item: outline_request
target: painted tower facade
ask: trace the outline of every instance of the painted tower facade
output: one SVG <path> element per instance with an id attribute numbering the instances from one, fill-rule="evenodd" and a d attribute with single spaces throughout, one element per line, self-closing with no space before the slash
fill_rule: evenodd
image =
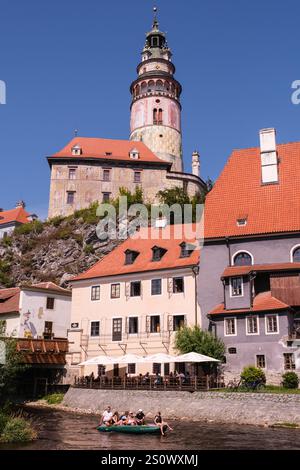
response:
<path id="1" fill-rule="evenodd" d="M 181 124 L 181 110 L 180 97 L 182 89 L 181 85 L 174 77 L 175 67 L 171 60 L 172 53 L 168 46 L 165 34 L 160 31 L 155 10 L 155 15 L 152 29 L 146 36 L 146 42 L 142 54 L 142 59 L 137 68 L 138 77 L 131 85 L 130 89 L 132 97 L 131 109 L 130 140 L 142 141 L 161 159 L 172 163 L 172 171 L 183 172 Z"/>

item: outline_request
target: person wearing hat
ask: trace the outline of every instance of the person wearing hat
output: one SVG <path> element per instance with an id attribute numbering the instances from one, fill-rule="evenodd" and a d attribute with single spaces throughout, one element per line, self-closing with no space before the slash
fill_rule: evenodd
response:
<path id="1" fill-rule="evenodd" d="M 136 415 L 136 421 L 138 425 L 144 425 L 145 423 L 145 414 L 144 414 L 142 409 L 139 409 Z"/>

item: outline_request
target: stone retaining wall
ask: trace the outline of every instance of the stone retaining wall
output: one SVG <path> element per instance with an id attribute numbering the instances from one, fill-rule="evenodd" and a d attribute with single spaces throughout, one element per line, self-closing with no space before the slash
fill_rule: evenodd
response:
<path id="1" fill-rule="evenodd" d="M 149 418 L 153 417 L 156 411 L 160 410 L 166 419 L 176 419 L 213 422 L 261 425 L 272 425 L 276 423 L 292 423 L 300 425 L 300 395 L 283 394 L 251 393 L 200 392 L 145 391 L 107 390 L 82 389 L 70 388 L 64 398 L 63 405 L 73 409 L 84 410 L 88 412 L 101 413 L 107 405 L 111 405 L 113 409 L 122 412 L 132 409 L 133 412 L 141 407 Z"/>

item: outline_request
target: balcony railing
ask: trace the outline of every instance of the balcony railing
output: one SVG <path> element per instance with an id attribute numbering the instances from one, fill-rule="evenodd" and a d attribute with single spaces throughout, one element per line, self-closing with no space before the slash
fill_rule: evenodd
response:
<path id="1" fill-rule="evenodd" d="M 66 362 L 66 354 L 68 351 L 68 339 L 55 339 L 51 340 L 41 339 L 35 339 L 17 338 L 17 351 L 21 352 L 23 357 L 24 362 L 28 364 L 41 364 L 45 365 L 49 364 L 64 365 Z"/>

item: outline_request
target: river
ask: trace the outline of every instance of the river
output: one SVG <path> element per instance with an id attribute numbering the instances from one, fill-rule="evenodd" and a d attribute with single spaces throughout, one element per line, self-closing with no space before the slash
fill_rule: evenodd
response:
<path id="1" fill-rule="evenodd" d="M 34 426 L 37 430 L 39 437 L 37 441 L 27 444 L 21 444 L 0 445 L 0 450 L 8 449 L 37 450 L 86 450 L 90 449 L 99 450 L 143 450 L 147 449 L 156 450 L 199 450 L 220 449 L 224 450 L 245 449 L 263 449 L 300 450 L 300 429 L 274 428 L 267 428 L 251 426 L 231 425 L 222 425 L 214 423 L 195 423 L 191 424 L 179 421 L 171 423 L 175 431 L 165 436 L 138 435 L 127 435 L 114 433 L 108 434 L 100 433 L 95 429 L 98 422 L 97 416 L 81 415 L 48 409 L 29 409 L 29 414 Z"/>

